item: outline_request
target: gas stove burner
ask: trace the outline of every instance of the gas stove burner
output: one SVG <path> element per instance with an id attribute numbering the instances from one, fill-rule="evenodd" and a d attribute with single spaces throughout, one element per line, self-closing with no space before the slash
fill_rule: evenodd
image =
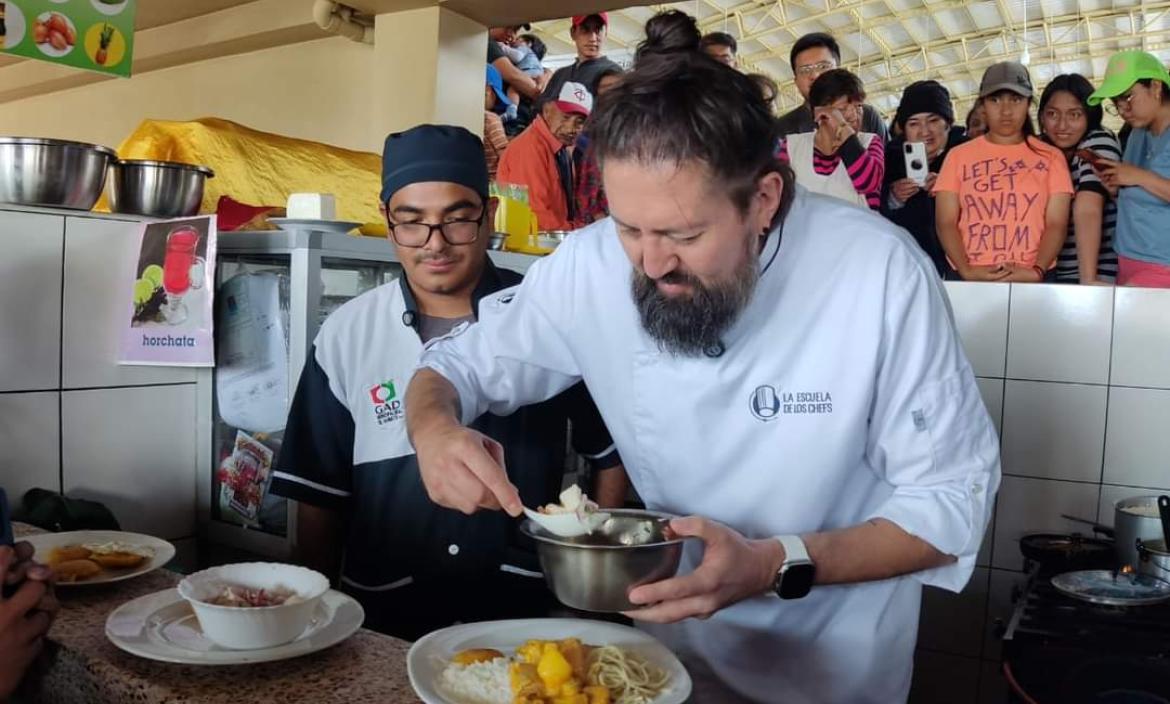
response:
<path id="1" fill-rule="evenodd" d="M 1003 636 L 1003 659 L 1015 677 L 1016 697 L 1010 701 L 1070 704 L 1170 704 L 1170 603 L 1139 606 L 1111 606 L 1077 600 L 1058 591 L 1036 565 L 1016 602 L 1015 610 Z"/>

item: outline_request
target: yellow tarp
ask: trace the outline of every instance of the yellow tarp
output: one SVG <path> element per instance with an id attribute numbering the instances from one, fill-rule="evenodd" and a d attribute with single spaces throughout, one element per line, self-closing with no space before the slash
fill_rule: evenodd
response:
<path id="1" fill-rule="evenodd" d="M 386 226 L 378 211 L 381 159 L 378 154 L 348 150 L 320 143 L 261 132 L 223 119 L 203 118 L 187 122 L 146 120 L 117 148 L 120 158 L 175 161 L 205 165 L 215 171 L 215 177 L 207 180 L 200 213 L 214 213 L 219 196 L 226 195 L 248 205 L 284 206 L 291 193 L 309 192 L 333 194 L 336 198 L 338 219 L 363 223 L 362 234 L 386 236 Z M 104 198 L 98 209 L 108 210 Z"/>

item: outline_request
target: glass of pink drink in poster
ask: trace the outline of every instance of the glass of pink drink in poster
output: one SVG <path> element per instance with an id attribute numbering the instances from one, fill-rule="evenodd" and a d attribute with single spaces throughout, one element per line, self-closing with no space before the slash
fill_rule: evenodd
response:
<path id="1" fill-rule="evenodd" d="M 172 325 L 182 324 L 187 318 L 188 312 L 183 300 L 186 293 L 192 288 L 199 289 L 203 284 L 204 259 L 196 255 L 200 237 L 198 231 L 190 227 L 180 227 L 168 233 L 163 268 L 163 287 L 167 297 L 167 305 L 165 315 L 167 322 Z"/>

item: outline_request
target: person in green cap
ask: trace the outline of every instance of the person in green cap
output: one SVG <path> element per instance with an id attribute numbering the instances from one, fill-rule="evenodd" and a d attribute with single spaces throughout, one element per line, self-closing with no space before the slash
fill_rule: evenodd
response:
<path id="1" fill-rule="evenodd" d="M 1170 232 L 1165 225 L 1170 216 L 1170 74 L 1158 58 L 1142 51 L 1122 51 L 1111 57 L 1101 87 L 1088 98 L 1088 104 L 1095 105 L 1111 99 L 1107 109 L 1123 118 L 1132 130 L 1121 162 L 1103 159 L 1095 164 L 1106 186 L 1117 193 L 1118 217 L 1114 246 L 1118 254 L 1119 266 L 1117 282 L 1121 285 L 1170 288 Z"/>

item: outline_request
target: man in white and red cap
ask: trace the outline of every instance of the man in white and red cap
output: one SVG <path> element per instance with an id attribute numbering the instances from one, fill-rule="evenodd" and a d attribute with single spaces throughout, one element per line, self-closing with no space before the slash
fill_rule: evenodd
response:
<path id="1" fill-rule="evenodd" d="M 572 17 L 570 35 L 577 49 L 577 57 L 573 64 L 561 68 L 553 74 L 543 94 L 543 100 L 550 100 L 560 95 L 563 85 L 568 82 L 575 82 L 592 89 L 600 75 L 614 70 L 621 71 L 620 66 L 603 55 L 608 25 L 608 13 L 602 12 L 586 15 L 577 15 Z"/>
<path id="2" fill-rule="evenodd" d="M 593 107 L 593 97 L 584 84 L 573 81 L 563 82 L 555 97 L 545 99 L 540 114 L 527 129 L 510 143 L 499 163 L 497 179 L 500 183 L 516 184 L 528 187 L 530 206 L 536 215 L 540 230 L 570 230 L 577 226 L 575 208 L 575 173 L 573 157 L 573 148 Z"/>

